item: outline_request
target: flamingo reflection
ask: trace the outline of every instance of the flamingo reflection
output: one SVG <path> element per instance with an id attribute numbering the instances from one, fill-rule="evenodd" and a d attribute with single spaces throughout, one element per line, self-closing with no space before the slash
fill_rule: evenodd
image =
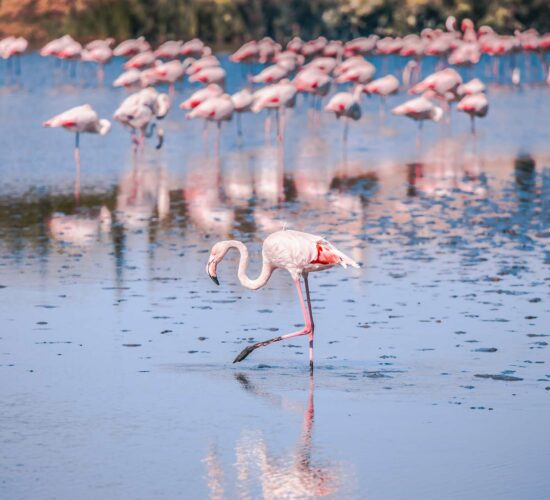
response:
<path id="1" fill-rule="evenodd" d="M 247 431 L 243 432 L 235 447 L 236 461 L 235 465 L 237 476 L 236 484 L 239 498 L 253 498 L 257 495 L 251 489 L 257 481 L 261 489 L 261 497 L 268 499 L 322 497 L 337 494 L 343 485 L 343 470 L 339 464 L 316 460 L 313 442 L 314 416 L 314 378 L 310 375 L 307 405 L 303 413 L 302 431 L 294 449 L 283 455 L 278 455 L 271 451 L 261 431 Z M 216 449 L 211 447 L 204 462 L 207 469 L 208 484 L 211 498 L 225 498 L 227 479 L 218 459 Z M 293 409 L 294 405 L 283 398 L 279 398 L 258 387 L 244 373 L 236 373 L 235 378 L 246 392 L 286 409 Z"/>

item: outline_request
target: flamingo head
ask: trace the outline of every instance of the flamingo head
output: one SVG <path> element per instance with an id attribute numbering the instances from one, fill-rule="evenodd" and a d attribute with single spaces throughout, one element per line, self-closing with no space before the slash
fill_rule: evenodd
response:
<path id="1" fill-rule="evenodd" d="M 208 262 L 206 266 L 206 271 L 208 275 L 216 285 L 220 285 L 217 275 L 217 264 L 222 261 L 229 248 L 228 242 L 223 241 L 215 244 L 212 248 Z"/>

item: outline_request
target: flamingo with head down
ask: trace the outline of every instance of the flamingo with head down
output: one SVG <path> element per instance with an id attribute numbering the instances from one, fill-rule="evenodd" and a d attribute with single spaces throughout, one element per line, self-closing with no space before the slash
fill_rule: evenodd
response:
<path id="1" fill-rule="evenodd" d="M 247 276 L 247 268 L 249 260 L 249 255 L 246 247 L 241 241 L 231 240 L 218 242 L 212 248 L 206 267 L 206 271 L 210 278 L 219 286 L 217 267 L 230 249 L 237 249 L 241 255 L 238 270 L 238 279 L 243 286 L 252 290 L 256 290 L 266 285 L 275 269 L 284 269 L 289 272 L 297 290 L 305 324 L 303 328 L 295 332 L 252 344 L 241 351 L 235 359 L 234 363 L 242 361 L 256 349 L 282 340 L 286 340 L 294 337 L 308 335 L 309 343 L 310 370 L 313 370 L 313 352 L 314 326 L 310 296 L 308 278 L 309 273 L 326 270 L 336 265 L 340 265 L 345 268 L 349 266 L 356 268 L 360 265 L 340 251 L 323 237 L 303 232 L 291 230 L 282 230 L 271 234 L 264 241 L 262 249 L 262 269 L 257 279 L 252 279 Z M 304 281 L 307 303 L 307 307 L 302 293 L 301 280 Z"/>

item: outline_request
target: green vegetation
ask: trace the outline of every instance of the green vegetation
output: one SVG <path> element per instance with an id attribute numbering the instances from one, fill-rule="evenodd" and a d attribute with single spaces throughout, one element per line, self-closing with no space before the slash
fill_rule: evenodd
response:
<path id="1" fill-rule="evenodd" d="M 478 24 L 488 24 L 501 32 L 509 33 L 532 26 L 542 32 L 550 30 L 550 0 L 303 0 L 84 0 L 66 2 L 55 2 L 56 8 L 54 13 L 46 11 L 39 16 L 31 9 L 20 9 L 16 22 L 34 24 L 41 33 L 52 37 L 67 32 L 82 40 L 113 35 L 118 39 L 142 35 L 155 42 L 173 38 L 184 39 L 199 37 L 218 48 L 235 46 L 249 39 L 268 36 L 284 42 L 296 34 L 306 39 L 322 35 L 332 38 L 346 39 L 374 32 L 380 34 L 404 34 L 418 31 L 426 27 L 442 27 L 447 16 L 454 15 L 460 20 L 468 16 Z M 32 16 L 24 18 L 30 12 Z"/>

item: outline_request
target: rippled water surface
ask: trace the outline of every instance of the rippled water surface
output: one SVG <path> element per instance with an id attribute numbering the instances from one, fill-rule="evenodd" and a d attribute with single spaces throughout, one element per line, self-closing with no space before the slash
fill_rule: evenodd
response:
<path id="1" fill-rule="evenodd" d="M 110 117 L 127 92 L 96 85 L 92 67 L 78 68 L 76 75 L 34 55 L 23 58 L 21 77 L 2 72 L 0 104 L 0 498 L 7 498 L 333 498 L 550 498 L 550 363 L 548 343 L 550 338 L 550 152 L 547 113 L 550 89 L 532 83 L 515 88 L 495 81 L 489 86 L 490 112 L 471 137 L 468 118 L 453 113 L 450 123 L 426 124 L 417 148 L 415 124 L 380 112 L 378 100 L 364 98 L 362 121 L 350 125 L 349 146 L 342 148 L 342 124 L 326 114 L 319 121 L 306 99 L 288 114 L 284 145 L 264 133 L 263 114 L 242 116 L 243 138 L 238 137 L 235 122 L 224 125 L 219 158 L 215 153 L 216 128 L 185 120 L 176 105 L 165 120 L 166 146 L 157 152 L 151 143 L 135 156 L 128 133 L 115 123 L 109 136 L 83 136 L 80 199 L 75 198 L 74 136 L 63 131 L 42 129 L 40 123 L 66 108 L 88 102 L 103 116 Z M 296 330 L 302 317 L 289 274 L 279 270 L 259 292 L 242 289 L 236 277 L 237 256 L 231 255 L 219 266 L 220 288 L 214 286 L 204 272 L 211 245 L 219 239 L 242 239 L 252 251 L 251 275 L 259 272 L 261 243 L 266 235 L 285 226 L 323 235 L 363 265 L 360 270 L 335 269 L 310 276 L 315 321 L 315 374 L 309 377 L 306 339 L 298 338 L 259 349 L 237 366 L 230 362 L 248 343 Z M 225 61 L 230 92 L 243 85 L 243 73 Z M 397 72 L 405 61 L 376 59 L 377 68 Z M 121 60 L 106 67 L 108 84 L 120 72 Z M 175 104 L 194 90 L 186 83 L 176 89 Z M 388 107 L 405 101 L 406 94 L 388 99 Z"/>

